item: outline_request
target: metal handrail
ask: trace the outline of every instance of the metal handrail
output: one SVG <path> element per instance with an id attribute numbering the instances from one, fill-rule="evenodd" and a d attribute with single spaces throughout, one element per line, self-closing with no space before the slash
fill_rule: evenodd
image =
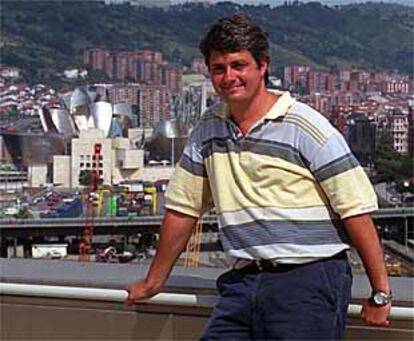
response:
<path id="1" fill-rule="evenodd" d="M 4 218 L 0 219 L 0 225 L 40 225 L 52 225 L 58 223 L 80 223 L 84 222 L 84 218 L 80 217 L 75 217 L 73 218 L 48 218 L 24 219 Z M 128 217 L 95 217 L 95 222 L 100 223 L 134 223 L 151 223 L 160 224 L 163 218 L 163 215 L 156 215 L 152 216 L 139 216 L 130 218 Z M 373 213 L 373 218 L 393 217 L 391 216 L 399 217 L 410 217 L 414 216 L 414 208 L 410 207 L 403 208 L 383 208 L 378 210 Z M 217 214 L 206 214 L 203 219 L 205 223 L 217 223 Z"/>
<path id="2" fill-rule="evenodd" d="M 94 301 L 98 301 L 117 302 L 122 303 L 126 301 L 129 292 L 125 290 L 63 286 L 38 285 L 32 284 L 10 283 L 0 282 L 0 295 L 9 295 L 35 297 L 59 298 L 70 299 Z M 153 297 L 139 302 L 140 303 L 158 305 L 189 306 L 190 307 L 213 307 L 217 300 L 217 296 L 211 295 L 188 294 L 166 293 L 159 293 Z M 390 319 L 395 320 L 401 320 L 414 319 L 414 307 L 391 307 Z M 348 310 L 348 315 L 353 316 L 359 315 L 362 308 L 362 305 L 350 304 Z"/>

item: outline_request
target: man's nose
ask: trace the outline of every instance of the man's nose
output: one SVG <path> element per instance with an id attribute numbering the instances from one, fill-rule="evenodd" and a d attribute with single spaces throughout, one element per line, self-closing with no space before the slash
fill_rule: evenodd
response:
<path id="1" fill-rule="evenodd" d="M 235 75 L 234 71 L 231 67 L 227 67 L 225 70 L 224 76 L 224 80 L 227 81 L 231 81 L 235 79 Z"/>

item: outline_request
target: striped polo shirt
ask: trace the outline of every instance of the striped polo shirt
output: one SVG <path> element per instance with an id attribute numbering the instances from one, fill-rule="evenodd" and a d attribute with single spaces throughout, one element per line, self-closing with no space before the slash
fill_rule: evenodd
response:
<path id="1" fill-rule="evenodd" d="M 280 97 L 269 111 L 243 136 L 239 128 L 231 119 L 224 103 L 207 110 L 191 133 L 166 193 L 166 207 L 191 216 L 197 217 L 214 207 L 218 216 L 219 234 L 224 251 L 231 257 L 247 259 L 273 259 L 288 263 L 300 263 L 331 256 L 349 247 L 348 237 L 341 219 L 377 210 L 376 195 L 366 175 L 339 132 L 320 113 L 292 98 L 288 92 L 275 92 Z"/>

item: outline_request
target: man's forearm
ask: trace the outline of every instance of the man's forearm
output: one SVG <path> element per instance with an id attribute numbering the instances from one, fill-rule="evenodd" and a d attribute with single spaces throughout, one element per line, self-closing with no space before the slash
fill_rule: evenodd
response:
<path id="1" fill-rule="evenodd" d="M 358 252 L 361 258 L 370 281 L 372 289 L 382 291 L 388 294 L 390 290 L 388 278 L 385 266 L 382 248 L 374 225 L 370 214 L 364 214 L 358 216 L 350 217 L 343 220 L 344 223 L 350 237 L 353 245 Z"/>
<path id="2" fill-rule="evenodd" d="M 177 259 L 186 245 L 191 235 L 192 230 L 198 218 L 196 218 L 173 211 L 167 209 L 163 222 L 156 254 L 148 272 L 146 279 L 147 284 L 155 290 L 156 290 L 163 286 L 169 275 Z"/>

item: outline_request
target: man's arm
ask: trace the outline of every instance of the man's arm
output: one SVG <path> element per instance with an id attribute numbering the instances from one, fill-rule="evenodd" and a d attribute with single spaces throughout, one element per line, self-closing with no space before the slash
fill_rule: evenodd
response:
<path id="1" fill-rule="evenodd" d="M 385 292 L 390 294 L 390 288 L 382 250 L 377 233 L 370 214 L 364 214 L 356 216 L 343 219 L 343 221 L 350 237 L 353 245 L 358 252 L 362 260 L 370 282 L 372 289 Z M 388 317 L 391 306 L 390 303 L 382 307 L 371 306 L 368 302 L 363 305 L 361 316 L 364 321 L 369 324 L 381 326 L 385 326 L 389 324 Z"/>
<path id="2" fill-rule="evenodd" d="M 192 230 L 197 220 L 197 218 L 171 210 L 167 210 L 165 214 L 161 230 L 160 238 L 155 257 L 151 264 L 145 280 L 128 285 L 127 288 L 129 294 L 126 303 L 129 305 L 133 305 L 135 301 L 153 296 L 159 292 L 166 281 L 177 259 L 186 245 L 191 235 Z"/>

